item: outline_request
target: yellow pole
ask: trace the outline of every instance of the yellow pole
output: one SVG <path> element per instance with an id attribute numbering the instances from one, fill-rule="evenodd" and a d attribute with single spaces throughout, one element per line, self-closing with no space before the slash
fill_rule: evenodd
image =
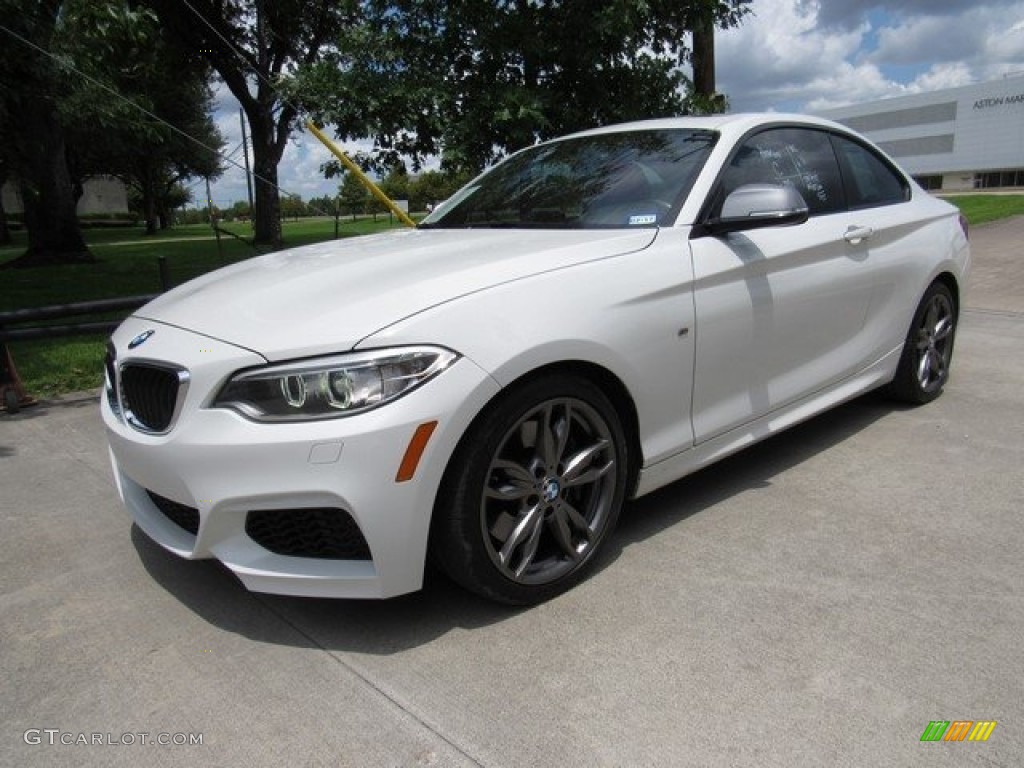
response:
<path id="1" fill-rule="evenodd" d="M 329 151 L 336 156 L 341 163 L 380 201 L 406 226 L 415 227 L 416 223 L 391 200 L 359 167 L 318 128 L 311 121 L 306 124 L 311 133 L 322 142 Z"/>

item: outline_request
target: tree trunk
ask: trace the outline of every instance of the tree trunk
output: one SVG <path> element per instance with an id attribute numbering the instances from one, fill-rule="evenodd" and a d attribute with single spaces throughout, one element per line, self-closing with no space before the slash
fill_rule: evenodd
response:
<path id="1" fill-rule="evenodd" d="M 157 217 L 160 231 L 165 231 L 170 229 L 172 225 L 172 212 L 168 207 L 165 200 L 161 197 L 157 202 Z"/>
<path id="2" fill-rule="evenodd" d="M 715 74 L 714 29 L 714 21 L 711 14 L 707 14 L 694 23 L 692 60 L 694 77 L 693 78 L 694 90 L 697 95 L 710 99 L 714 97 L 716 91 Z"/>
<path id="3" fill-rule="evenodd" d="M 148 236 L 157 234 L 158 229 L 157 210 L 156 193 L 151 179 L 148 174 L 143 178 L 142 191 L 143 212 L 146 226 L 145 234 Z"/>
<path id="4" fill-rule="evenodd" d="M 73 184 L 68 173 L 63 132 L 55 108 L 45 99 L 28 100 L 20 116 L 30 138 L 30 150 L 24 158 L 20 180 L 29 248 L 24 255 L 9 264 L 13 266 L 27 267 L 51 264 L 95 262 L 83 239 L 77 218 Z"/>
<path id="5" fill-rule="evenodd" d="M 280 218 L 280 201 L 278 189 L 278 163 L 280 158 L 274 143 L 255 139 L 257 131 L 253 130 L 253 147 L 255 182 L 255 209 L 253 218 L 255 242 L 278 248 L 282 246 L 282 234 Z"/>
<path id="6" fill-rule="evenodd" d="M 0 245 L 5 245 L 11 243 L 11 236 L 7 221 L 6 213 L 3 206 L 2 189 L 6 180 L 6 176 L 0 173 Z"/>

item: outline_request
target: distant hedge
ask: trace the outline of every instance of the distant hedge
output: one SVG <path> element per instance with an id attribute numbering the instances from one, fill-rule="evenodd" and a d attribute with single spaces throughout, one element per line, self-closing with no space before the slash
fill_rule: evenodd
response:
<path id="1" fill-rule="evenodd" d="M 121 212 L 117 213 L 107 213 L 85 214 L 78 217 L 81 228 L 95 228 L 126 227 L 135 226 L 139 220 L 139 216 L 131 212 Z"/>
<path id="2" fill-rule="evenodd" d="M 137 213 L 127 212 L 118 212 L 114 213 L 105 213 L 85 214 L 77 217 L 82 228 L 128 227 L 138 224 L 140 218 Z M 24 228 L 24 218 L 22 213 L 9 213 L 6 217 L 8 226 L 13 230 L 20 230 Z"/>

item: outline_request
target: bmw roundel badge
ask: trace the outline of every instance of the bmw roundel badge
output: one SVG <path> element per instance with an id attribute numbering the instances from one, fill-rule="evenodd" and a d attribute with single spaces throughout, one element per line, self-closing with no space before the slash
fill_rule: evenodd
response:
<path id="1" fill-rule="evenodd" d="M 135 336 L 128 344 L 128 349 L 134 349 L 146 342 L 156 331 L 152 329 L 149 329 Z"/>

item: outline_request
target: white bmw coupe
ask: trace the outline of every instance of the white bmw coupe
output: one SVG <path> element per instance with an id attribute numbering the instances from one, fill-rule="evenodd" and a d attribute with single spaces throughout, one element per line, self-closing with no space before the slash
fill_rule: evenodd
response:
<path id="1" fill-rule="evenodd" d="M 625 503 L 848 399 L 881 386 L 905 402 L 924 403 L 937 397 L 947 382 L 969 261 L 966 225 L 954 207 L 925 193 L 876 147 L 839 124 L 800 116 L 738 114 L 641 122 L 589 131 L 524 149 L 477 178 L 431 214 L 416 230 L 331 242 L 266 255 L 208 274 L 162 295 L 127 319 L 110 340 L 102 408 L 118 490 L 139 527 L 163 547 L 185 558 L 217 558 L 251 590 L 294 595 L 384 598 L 420 589 L 427 555 L 459 583 L 495 600 L 528 605 L 560 594 L 583 578 L 609 536 Z"/>

